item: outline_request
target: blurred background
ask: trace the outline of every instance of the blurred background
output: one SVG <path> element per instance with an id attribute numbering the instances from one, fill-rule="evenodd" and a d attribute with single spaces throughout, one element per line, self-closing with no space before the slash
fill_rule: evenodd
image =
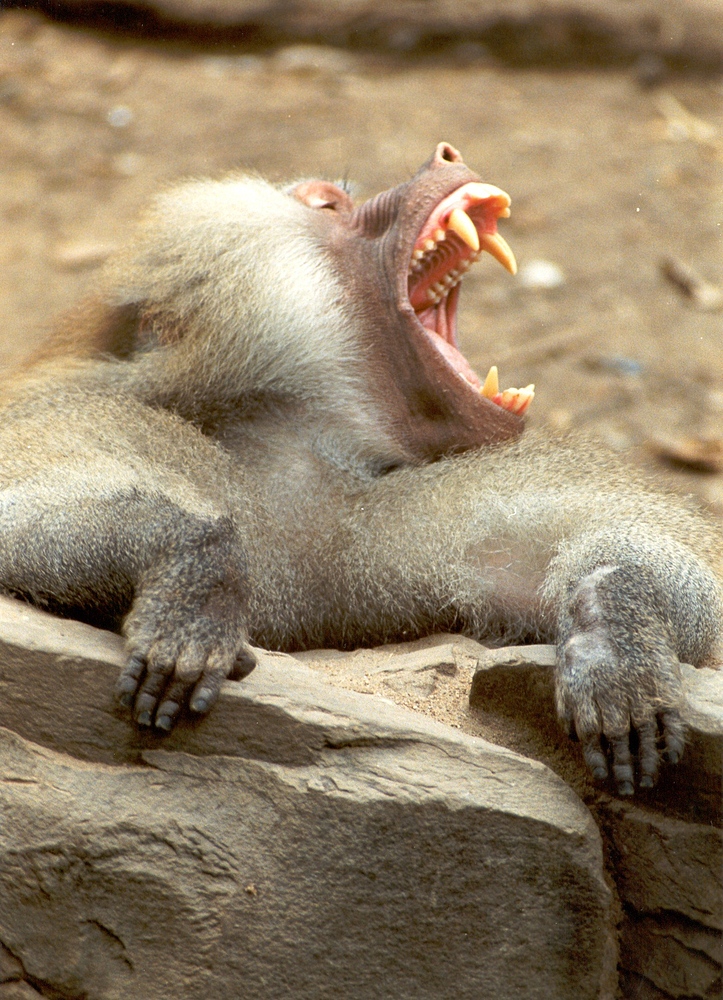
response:
<path id="1" fill-rule="evenodd" d="M 460 345 L 481 375 L 495 362 L 505 385 L 538 385 L 529 422 L 560 430 L 580 425 L 723 515 L 723 4 L 710 0 L 493 0 L 487 4 L 462 0 L 302 0 L 295 4 L 240 0 L 146 0 L 142 5 L 104 0 L 0 6 L 0 366 L 11 366 L 36 344 L 58 314 L 81 295 L 108 254 L 126 237 L 139 210 L 153 192 L 177 178 L 251 169 L 279 181 L 307 176 L 351 179 L 360 199 L 409 177 L 442 139 L 453 143 L 482 178 L 510 192 L 513 216 L 501 226 L 521 269 L 514 279 L 488 257 L 464 280 Z"/>

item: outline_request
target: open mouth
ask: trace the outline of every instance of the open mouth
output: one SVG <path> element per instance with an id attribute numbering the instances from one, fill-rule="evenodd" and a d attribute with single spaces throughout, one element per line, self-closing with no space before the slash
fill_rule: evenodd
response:
<path id="1" fill-rule="evenodd" d="M 504 239 L 497 231 L 497 219 L 509 217 L 511 200 L 505 192 L 495 186 L 478 182 L 470 182 L 461 186 L 437 204 L 424 223 L 415 241 L 408 267 L 408 295 L 409 301 L 427 337 L 456 373 L 474 389 L 504 408 L 521 415 L 526 411 L 534 395 L 534 385 L 499 392 L 496 368 L 492 368 L 483 385 L 459 349 L 456 338 L 459 285 L 466 272 L 485 252 L 490 253 L 514 276 L 517 266 L 513 253 Z"/>

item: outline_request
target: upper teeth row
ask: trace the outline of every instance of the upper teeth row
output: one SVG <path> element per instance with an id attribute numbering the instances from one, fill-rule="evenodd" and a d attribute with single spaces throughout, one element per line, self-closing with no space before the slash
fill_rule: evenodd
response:
<path id="1" fill-rule="evenodd" d="M 465 273 L 481 256 L 481 252 L 477 252 L 466 259 L 461 260 L 457 267 L 446 273 L 442 279 L 429 287 L 426 294 L 428 301 L 435 304 L 439 303 L 444 296 L 461 281 Z M 420 263 L 416 263 L 409 271 L 416 271 L 420 270 L 422 266 Z"/>
<path id="2" fill-rule="evenodd" d="M 439 228 L 434 232 L 434 238 L 429 238 L 425 240 L 421 247 L 414 250 L 412 254 L 412 262 L 410 265 L 410 272 L 419 270 L 422 266 L 419 263 L 423 258 L 436 250 L 439 243 L 446 239 L 446 233 L 443 229 Z"/>

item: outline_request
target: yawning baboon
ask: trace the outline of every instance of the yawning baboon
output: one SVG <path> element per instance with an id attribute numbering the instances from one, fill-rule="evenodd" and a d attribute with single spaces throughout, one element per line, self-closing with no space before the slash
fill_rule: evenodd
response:
<path id="1" fill-rule="evenodd" d="M 224 678 L 246 672 L 253 663 L 246 641 L 277 649 L 372 644 L 452 629 L 483 639 L 555 641 L 558 645 L 557 698 L 561 718 L 578 732 L 595 775 L 605 777 L 609 751 L 619 792 L 634 791 L 629 729 L 639 732 L 639 785 L 652 786 L 658 767 L 656 728 L 660 724 L 669 760 L 677 760 L 683 745 L 679 660 L 697 664 L 712 656 L 721 628 L 721 596 L 713 568 L 722 548 L 713 528 L 685 502 L 664 495 L 609 458 L 584 446 L 519 435 L 533 388 L 500 392 L 493 372 L 483 387 L 456 345 L 456 307 L 462 275 L 483 250 L 514 272 L 514 257 L 496 227 L 509 213 L 509 196 L 480 180 L 444 142 L 413 179 L 356 207 L 345 190 L 328 182 L 306 181 L 284 190 L 249 176 L 188 183 L 159 197 L 130 246 L 107 267 L 96 296 L 71 317 L 44 353 L 4 387 L 0 434 L 0 587 L 53 612 L 123 630 L 130 654 L 117 691 L 139 725 L 169 730 L 186 702 L 196 714 L 209 711 Z"/>

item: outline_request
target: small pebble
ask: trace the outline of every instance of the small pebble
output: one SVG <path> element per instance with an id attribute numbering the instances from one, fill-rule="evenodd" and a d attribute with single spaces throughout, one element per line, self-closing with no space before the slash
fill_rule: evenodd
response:
<path id="1" fill-rule="evenodd" d="M 109 124 L 115 128 L 126 128 L 133 120 L 134 116 L 132 110 L 126 106 L 119 105 L 109 110 L 106 117 Z"/>
<path id="2" fill-rule="evenodd" d="M 283 72 L 315 72 L 338 73 L 349 71 L 354 68 L 355 61 L 353 56 L 338 49 L 328 46 L 312 45 L 291 45 L 278 51 L 273 59 L 274 68 Z"/>
<path id="3" fill-rule="evenodd" d="M 565 275 L 557 265 L 549 261 L 543 260 L 531 260 L 521 267 L 518 276 L 518 282 L 522 287 L 534 290 L 547 290 L 559 288 L 565 284 Z"/>
<path id="4" fill-rule="evenodd" d="M 608 357 L 602 357 L 599 359 L 601 367 L 624 375 L 639 376 L 643 373 L 644 367 L 642 363 L 635 359 L 619 355 L 615 355 Z"/>
<path id="5" fill-rule="evenodd" d="M 51 258 L 56 266 L 65 270 L 82 270 L 96 267 L 103 263 L 116 248 L 113 244 L 97 242 L 77 242 L 58 245 Z"/>

